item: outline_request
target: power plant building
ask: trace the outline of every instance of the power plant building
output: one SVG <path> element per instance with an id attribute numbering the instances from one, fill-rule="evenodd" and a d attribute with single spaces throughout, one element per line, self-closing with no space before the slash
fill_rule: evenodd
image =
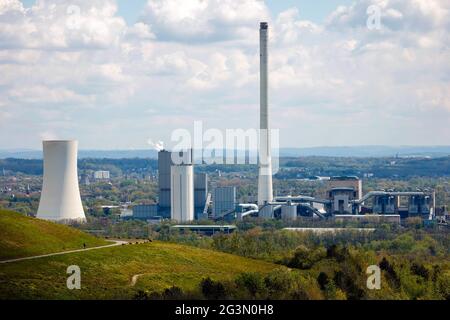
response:
<path id="1" fill-rule="evenodd" d="M 86 219 L 81 199 L 78 182 L 77 161 L 77 154 L 78 142 L 73 140 L 55 140 L 53 141 L 43 141 L 44 169 L 43 186 L 37 214 L 37 218 L 59 222 L 67 223 L 74 222 L 84 222 Z"/>
<path id="2" fill-rule="evenodd" d="M 158 152 L 158 166 L 159 202 L 158 200 L 159 206 L 160 215 L 164 217 L 169 218 L 171 214 L 171 168 L 175 163 L 172 157 L 172 152 L 166 150 L 162 150 Z M 183 163 L 188 164 L 193 164 L 192 155 L 192 151 L 186 152 L 181 151 L 178 156 L 182 159 Z"/>
<path id="3" fill-rule="evenodd" d="M 345 188 L 352 189 L 354 193 L 353 196 L 354 199 L 358 199 L 362 198 L 362 181 L 359 177 L 353 176 L 335 176 L 330 178 L 331 179 L 327 181 L 327 190 L 337 189 L 341 188 Z M 330 194 L 329 197 L 331 196 Z"/>
<path id="4" fill-rule="evenodd" d="M 199 219 L 203 213 L 206 204 L 208 191 L 208 175 L 205 173 L 196 173 L 194 176 L 194 195 L 195 219 Z"/>
<path id="5" fill-rule="evenodd" d="M 139 219 L 148 219 L 153 218 L 158 216 L 158 206 L 155 204 L 140 204 L 142 205 L 137 205 L 133 206 L 132 211 L 132 218 Z"/>
<path id="6" fill-rule="evenodd" d="M 171 189 L 171 171 L 173 166 L 178 166 L 178 164 L 185 165 L 193 165 L 193 150 L 181 151 L 178 153 L 163 150 L 158 153 L 159 188 L 159 211 L 158 215 L 168 218 L 171 217 L 171 208 L 172 204 L 171 197 L 172 192 Z M 194 174 L 193 200 L 194 204 L 194 218 L 196 219 L 201 217 L 205 208 L 208 192 L 208 175 L 205 173 Z"/>
<path id="7" fill-rule="evenodd" d="M 232 186 L 226 187 L 218 187 L 213 190 L 213 217 L 219 217 L 224 214 L 235 209 L 236 205 L 236 187 Z"/>
<path id="8" fill-rule="evenodd" d="M 171 219 L 182 223 L 192 221 L 194 220 L 194 180 L 193 165 L 177 165 L 171 166 L 171 183 L 170 187 L 171 193 Z"/>

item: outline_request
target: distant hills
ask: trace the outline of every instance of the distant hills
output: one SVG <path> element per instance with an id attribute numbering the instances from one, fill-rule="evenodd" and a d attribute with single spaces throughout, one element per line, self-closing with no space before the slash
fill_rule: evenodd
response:
<path id="1" fill-rule="evenodd" d="M 296 148 L 286 148 L 280 149 L 280 155 L 284 157 L 313 156 L 351 157 L 393 157 L 397 156 L 402 157 L 441 157 L 450 155 L 450 146 L 340 146 L 334 147 L 332 146 L 326 147 Z"/>
<path id="2" fill-rule="evenodd" d="M 340 146 L 336 147 L 328 146 L 323 147 L 299 148 L 280 148 L 280 157 L 322 156 L 339 157 L 393 157 L 397 156 L 402 157 L 441 157 L 450 155 L 450 146 Z M 157 150 L 143 150 L 79 150 L 79 158 L 107 158 L 111 159 L 130 158 L 157 158 Z M 42 153 L 40 150 L 18 149 L 12 150 L 0 150 L 0 159 L 10 158 L 27 159 L 42 159 Z"/>

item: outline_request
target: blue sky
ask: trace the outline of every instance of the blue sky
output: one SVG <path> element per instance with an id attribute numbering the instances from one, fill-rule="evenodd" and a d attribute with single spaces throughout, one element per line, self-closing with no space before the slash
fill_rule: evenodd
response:
<path id="1" fill-rule="evenodd" d="M 447 145 L 450 137 L 450 47 L 450 0 L 324 0 L 320 1 L 292 0 L 153 0 L 149 2 L 141 0 L 46 0 L 31 10 L 23 10 L 20 0 L 0 0 L 0 149 L 41 148 L 41 139 L 78 139 L 82 149 L 112 149 L 149 148 L 149 141 L 163 141 L 170 147 L 171 135 L 178 129 L 192 130 L 195 122 L 201 121 L 205 130 L 249 129 L 258 127 L 259 90 L 258 25 L 261 20 L 270 20 L 269 101 L 272 128 L 279 129 L 281 147 L 341 146 L 346 145 Z M 80 16 L 67 9 L 73 5 L 80 6 Z M 25 5 L 29 8 L 35 1 L 26 0 Z M 377 18 L 367 14 L 376 11 Z M 379 25 L 368 24 L 378 19 Z"/>

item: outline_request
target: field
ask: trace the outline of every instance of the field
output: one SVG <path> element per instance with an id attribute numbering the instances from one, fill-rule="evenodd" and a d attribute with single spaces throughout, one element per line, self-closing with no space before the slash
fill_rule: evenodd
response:
<path id="1" fill-rule="evenodd" d="M 97 238 L 70 227 L 49 222 L 42 220 L 29 217 L 10 211 L 0 209 L 0 260 L 4 260 L 63 251 L 74 249 L 82 249 L 84 242 L 87 247 L 91 247 L 104 245 L 109 243 L 104 240 Z"/>

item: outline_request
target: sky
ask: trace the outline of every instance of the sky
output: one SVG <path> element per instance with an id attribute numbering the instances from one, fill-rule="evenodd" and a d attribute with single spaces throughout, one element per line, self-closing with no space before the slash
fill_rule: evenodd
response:
<path id="1" fill-rule="evenodd" d="M 448 145 L 450 140 L 450 6 L 449 0 L 284 0 L 126 0 L 0 0 L 0 149 L 40 149 L 42 139 L 78 139 L 81 149 L 141 149 L 150 147 L 149 141 L 162 141 L 170 147 L 172 132 L 181 128 L 192 130 L 196 121 L 201 121 L 204 129 L 258 128 L 259 115 L 259 60 L 258 27 L 260 21 L 268 21 L 270 27 L 269 56 L 269 102 L 272 128 L 279 129 L 280 147 L 375 145 Z"/>

